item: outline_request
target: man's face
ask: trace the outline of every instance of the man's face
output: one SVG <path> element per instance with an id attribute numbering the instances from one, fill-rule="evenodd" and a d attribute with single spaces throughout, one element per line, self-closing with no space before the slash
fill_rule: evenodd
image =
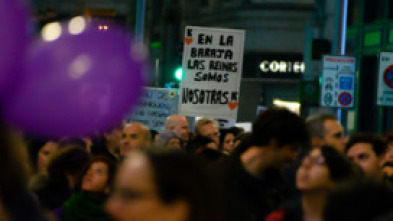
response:
<path id="1" fill-rule="evenodd" d="M 325 135 L 324 140 L 324 144 L 329 145 L 333 147 L 338 151 L 341 153 L 345 153 L 345 147 L 347 140 L 347 139 L 344 135 L 344 130 L 340 123 L 336 120 L 326 120 L 324 123 Z"/>
<path id="2" fill-rule="evenodd" d="M 361 167 L 362 169 L 368 177 L 379 177 L 381 174 L 381 161 L 382 159 L 376 155 L 372 147 L 372 144 L 368 143 L 356 143 L 348 149 L 347 155 L 349 159 Z"/>
<path id="3" fill-rule="evenodd" d="M 180 134 L 181 138 L 186 141 L 190 140 L 189 139 L 189 133 L 190 133 L 188 121 L 183 117 L 182 117 L 178 119 L 176 124 L 173 130 Z"/>
<path id="4" fill-rule="evenodd" d="M 208 137 L 214 140 L 217 145 L 219 145 L 219 138 L 218 129 L 215 125 L 214 123 L 209 123 L 200 127 L 199 130 L 200 135 L 207 137 Z"/>
<path id="5" fill-rule="evenodd" d="M 146 143 L 146 133 L 142 127 L 138 124 L 132 124 L 130 125 L 126 125 L 123 129 L 123 131 L 121 141 L 121 148 L 120 152 L 121 156 L 127 156 L 129 155 L 131 151 L 135 150 L 142 149 Z"/>

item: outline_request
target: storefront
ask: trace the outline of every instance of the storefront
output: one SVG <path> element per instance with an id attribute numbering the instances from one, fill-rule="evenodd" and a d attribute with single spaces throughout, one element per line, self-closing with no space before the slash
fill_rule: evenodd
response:
<path id="1" fill-rule="evenodd" d="M 253 52 L 245 53 L 243 68 L 243 77 L 240 94 L 240 105 L 238 117 L 238 122 L 251 121 L 256 117 L 258 107 L 267 107 L 291 105 L 290 109 L 296 108 L 295 112 L 300 112 L 299 95 L 299 86 L 302 79 L 305 68 L 302 54 L 294 53 L 275 53 Z"/>

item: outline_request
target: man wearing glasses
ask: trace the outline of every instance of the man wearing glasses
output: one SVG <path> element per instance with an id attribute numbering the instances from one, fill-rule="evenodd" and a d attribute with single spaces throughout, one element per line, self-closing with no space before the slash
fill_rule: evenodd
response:
<path id="1" fill-rule="evenodd" d="M 219 127 L 217 122 L 206 118 L 200 118 L 195 124 L 195 135 L 198 136 L 202 136 L 211 138 L 217 145 L 218 146 L 220 146 L 219 139 Z"/>
<path id="2" fill-rule="evenodd" d="M 342 126 L 335 116 L 328 114 L 316 114 L 307 118 L 306 123 L 307 129 L 309 133 L 311 141 L 311 146 L 316 147 L 324 145 L 328 145 L 334 147 L 338 151 L 343 154 L 344 154 L 346 142 L 347 142 L 347 138 L 344 134 L 344 130 Z"/>

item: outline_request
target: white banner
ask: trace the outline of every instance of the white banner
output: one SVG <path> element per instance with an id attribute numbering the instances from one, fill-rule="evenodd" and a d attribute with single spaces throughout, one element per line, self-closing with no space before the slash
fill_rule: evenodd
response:
<path id="1" fill-rule="evenodd" d="M 189 116 L 201 116 L 213 118 L 236 119 L 238 108 L 240 84 L 242 76 L 243 53 L 244 49 L 245 32 L 241 30 L 220 29 L 200 27 L 187 26 L 185 30 L 185 39 L 182 65 L 184 72 L 184 78 L 181 84 L 179 99 L 179 114 Z"/>

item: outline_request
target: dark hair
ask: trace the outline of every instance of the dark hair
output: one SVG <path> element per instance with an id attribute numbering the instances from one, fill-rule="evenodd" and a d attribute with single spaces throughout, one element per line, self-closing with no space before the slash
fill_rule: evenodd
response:
<path id="1" fill-rule="evenodd" d="M 306 119 L 306 124 L 307 130 L 309 134 L 310 138 L 317 137 L 321 139 L 324 139 L 326 133 L 324 123 L 328 120 L 332 120 L 337 121 L 337 117 L 331 114 L 323 113 L 319 113 L 321 114 L 316 114 L 311 116 Z"/>
<path id="2" fill-rule="evenodd" d="M 85 141 L 81 138 L 63 138 L 59 140 L 58 143 L 59 148 L 70 146 L 80 146 L 84 148 L 85 150 L 87 149 L 87 145 Z"/>
<path id="3" fill-rule="evenodd" d="M 253 145 L 264 146 L 268 144 L 272 139 L 276 139 L 277 143 L 279 147 L 296 143 L 307 145 L 309 141 L 307 132 L 304 120 L 300 117 L 294 113 L 286 109 L 280 108 L 271 108 L 258 115 L 257 119 L 253 123 L 253 130 L 252 134 L 253 140 Z"/>
<path id="4" fill-rule="evenodd" d="M 338 188 L 329 195 L 324 212 L 324 221 L 346 221 L 350 220 L 363 221 L 370 221 L 393 210 L 393 193 L 391 188 L 386 184 L 370 180 L 366 180 L 362 181 L 352 182 Z"/>
<path id="5" fill-rule="evenodd" d="M 210 139 L 212 138 L 201 136 L 197 136 L 190 140 L 190 141 L 186 147 L 186 151 L 192 153 L 194 153 L 202 148 L 204 148 L 210 143 L 214 143 L 214 140 Z"/>
<path id="6" fill-rule="evenodd" d="M 386 145 L 378 135 L 370 133 L 356 133 L 351 136 L 347 144 L 345 149 L 345 153 L 347 153 L 352 146 L 358 143 L 366 143 L 371 144 L 374 152 L 375 152 L 376 156 L 380 156 L 386 152 Z"/>
<path id="7" fill-rule="evenodd" d="M 84 166 L 89 160 L 90 156 L 83 147 L 77 146 L 71 146 L 69 147 L 64 147 L 57 151 L 50 161 L 48 165 L 48 173 L 49 183 L 63 187 L 65 186 L 68 187 L 67 174 L 72 175 L 79 178 Z"/>
<path id="8" fill-rule="evenodd" d="M 112 189 L 115 175 L 117 166 L 115 162 L 110 158 L 108 156 L 102 155 L 98 155 L 90 158 L 90 159 L 84 168 L 82 174 L 82 179 L 83 177 L 94 163 L 101 162 L 106 164 L 108 169 L 108 176 L 107 185 L 108 185 L 110 189 Z"/>
<path id="9" fill-rule="evenodd" d="M 190 212 L 188 221 L 214 221 L 222 219 L 221 214 L 223 204 L 219 202 L 220 197 L 219 197 L 214 189 L 214 180 L 201 160 L 194 156 L 178 150 L 172 150 L 168 151 L 152 151 L 145 153 L 148 159 L 152 168 L 155 184 L 157 188 L 159 197 L 163 202 L 168 204 L 180 199 L 185 200 L 189 203 L 190 208 Z"/>
<path id="10" fill-rule="evenodd" d="M 0 138 L 1 142 L 0 155 L 0 201 L 7 200 L 7 197 L 22 191 L 26 190 L 26 185 L 28 178 L 27 168 L 23 165 L 22 158 L 22 152 L 24 147 L 18 145 L 16 134 L 11 131 L 3 122 L 0 118 Z"/>
<path id="11" fill-rule="evenodd" d="M 35 172 L 38 170 L 37 165 L 38 158 L 38 154 L 40 150 L 43 146 L 51 140 L 40 138 L 31 138 L 27 143 L 27 148 L 29 157 L 30 165 L 31 165 L 34 172 Z"/>
<path id="12" fill-rule="evenodd" d="M 0 206 L 9 220 L 14 220 L 18 221 L 23 220 L 30 220 L 34 221 L 43 220 L 37 207 L 36 202 L 28 191 L 26 186 L 28 179 L 27 168 L 24 163 L 28 161 L 26 148 L 17 133 L 13 132 L 0 118 L 0 144 L 1 142 L 0 154 Z M 2 213 L 1 218 L 5 218 Z"/>
<path id="13" fill-rule="evenodd" d="M 234 142 L 238 141 L 242 142 L 247 138 L 252 136 L 252 133 L 250 132 L 243 132 L 245 133 L 241 133 L 236 136 Z"/>
<path id="14" fill-rule="evenodd" d="M 148 130 L 150 131 L 151 139 L 152 142 L 155 142 L 155 136 L 159 134 L 158 131 L 152 129 Z"/>
<path id="15" fill-rule="evenodd" d="M 232 128 L 222 129 L 220 131 L 220 147 L 218 148 L 222 149 L 223 148 L 223 144 L 226 136 L 228 134 L 233 134 L 235 138 L 242 132 L 238 129 L 240 128 L 234 127 L 230 127 Z"/>
<path id="16" fill-rule="evenodd" d="M 383 140 L 386 144 L 392 141 L 393 141 L 393 130 L 388 130 L 390 131 L 386 131 L 383 135 L 382 138 Z"/>
<path id="17" fill-rule="evenodd" d="M 322 156 L 325 158 L 325 162 L 329 170 L 330 179 L 335 182 L 340 182 L 347 181 L 352 178 L 355 178 L 356 174 L 356 172 L 354 166 L 345 156 L 341 154 L 334 148 L 330 146 L 322 146 L 320 147 L 315 147 L 320 149 L 321 151 Z"/>

